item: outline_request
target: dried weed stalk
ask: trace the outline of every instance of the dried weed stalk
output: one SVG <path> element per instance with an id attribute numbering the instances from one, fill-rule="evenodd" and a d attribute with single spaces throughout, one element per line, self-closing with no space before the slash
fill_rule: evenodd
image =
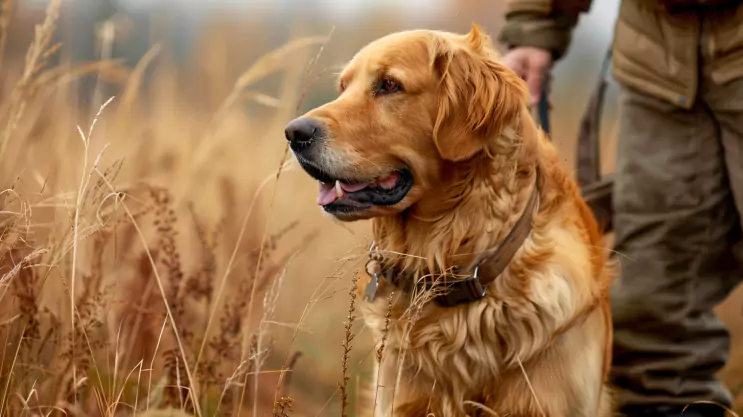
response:
<path id="1" fill-rule="evenodd" d="M 353 323 L 356 318 L 354 314 L 355 312 L 355 303 L 357 296 L 359 276 L 358 272 L 354 273 L 349 291 L 350 300 L 349 304 L 347 321 L 345 323 L 345 335 L 342 344 L 343 349 L 342 362 L 342 379 L 339 385 L 341 396 L 341 413 L 343 417 L 347 417 L 348 395 L 348 382 L 350 378 L 348 370 L 348 361 L 352 347 L 351 343 L 354 338 L 352 331 Z"/>
<path id="2" fill-rule="evenodd" d="M 388 304 L 385 316 L 385 325 L 383 329 L 382 336 L 379 347 L 376 351 L 376 355 L 377 361 L 381 363 L 383 358 L 383 355 L 386 344 L 393 307 L 394 295 L 396 294 L 392 291 L 388 297 Z"/>
<path id="3" fill-rule="evenodd" d="M 394 302 L 394 297 L 395 293 L 391 292 L 388 298 L 388 303 L 387 310 L 385 314 L 385 325 L 383 329 L 382 336 L 379 346 L 376 351 L 376 358 L 380 366 L 378 368 L 376 378 L 377 382 L 381 376 L 382 362 L 384 358 L 384 352 L 386 345 Z M 380 385 L 376 383 L 375 390 L 372 414 L 376 411 L 376 407 L 378 402 L 378 397 Z"/>
<path id="4" fill-rule="evenodd" d="M 173 318 L 176 322 L 180 322 L 184 307 L 181 301 L 181 287 L 184 274 L 182 270 L 181 261 L 176 242 L 177 236 L 177 217 L 171 203 L 172 198 L 167 190 L 153 187 L 150 194 L 156 206 L 154 225 L 158 233 L 159 238 L 158 245 L 159 261 L 166 269 L 166 274 L 168 281 L 166 298 L 170 301 Z M 189 336 L 184 326 L 181 326 L 181 335 L 185 340 Z"/>
<path id="5" fill-rule="evenodd" d="M 11 94 L 9 110 L 6 115 L 5 126 L 0 139 L 0 161 L 3 157 L 9 142 L 23 114 L 29 99 L 36 92 L 31 87 L 35 77 L 45 68 L 47 59 L 59 50 L 59 45 L 50 45 L 56 28 L 61 0 L 51 0 L 46 11 L 46 17 L 42 24 L 35 26 L 34 39 L 27 52 L 25 60 L 25 66 L 21 78 L 16 84 Z M 11 2 L 5 1 L 3 5 L 3 10 L 7 7 L 12 10 Z M 3 26 L 0 30 L 7 32 L 8 22 L 3 22 Z M 3 35 L 3 45 L 6 39 Z"/>
<path id="6" fill-rule="evenodd" d="M 292 409 L 292 405 L 293 399 L 290 397 L 281 397 L 275 404 L 273 413 L 273 417 L 289 417 L 286 410 L 291 411 Z"/>

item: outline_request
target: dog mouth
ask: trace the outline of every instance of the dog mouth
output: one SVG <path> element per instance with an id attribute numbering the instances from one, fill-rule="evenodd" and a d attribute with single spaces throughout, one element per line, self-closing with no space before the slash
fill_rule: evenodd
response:
<path id="1" fill-rule="evenodd" d="M 333 214 L 349 214 L 371 208 L 373 206 L 392 206 L 403 200 L 413 185 L 413 177 L 409 170 L 404 168 L 392 170 L 387 174 L 373 178 L 362 179 L 354 178 L 342 178 L 336 177 L 308 162 L 300 160 L 300 164 L 307 173 L 318 181 L 318 193 L 317 204 L 327 212 Z"/>

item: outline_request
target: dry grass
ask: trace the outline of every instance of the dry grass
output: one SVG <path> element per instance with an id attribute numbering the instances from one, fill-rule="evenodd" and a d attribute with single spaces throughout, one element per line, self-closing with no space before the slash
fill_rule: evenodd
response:
<path id="1" fill-rule="evenodd" d="M 258 59 L 231 78 L 222 69 L 233 65 L 231 51 L 217 48 L 229 34 L 208 32 L 197 55 L 198 71 L 188 72 L 177 67 L 164 44 L 155 44 L 132 69 L 110 59 L 115 30 L 103 24 L 100 62 L 52 64 L 62 48 L 53 42 L 60 0 L 52 0 L 22 60 L 3 57 L 14 0 L 0 0 L 0 81 L 11 88 L 0 89 L 0 407 L 0 416 L 41 415 L 102 416 L 327 415 L 355 415 L 361 406 L 361 387 L 371 376 L 369 362 L 386 356 L 384 337 L 375 347 L 355 322 L 355 278 L 348 275 L 358 266 L 357 258 L 334 259 L 350 242 L 366 244 L 363 225 L 332 229 L 327 219 L 319 232 L 312 217 L 286 209 L 315 192 L 303 186 L 304 176 L 289 171 L 287 148 L 281 138 L 283 124 L 295 115 L 311 84 L 327 71 L 319 62 L 327 37 L 300 37 Z M 417 319 L 419 308 L 431 294 L 421 294 L 400 323 L 390 323 L 393 300 L 391 296 L 385 328 L 402 325 L 406 333 Z M 81 106 L 73 97 L 81 79 L 93 76 L 98 84 L 90 106 Z M 742 381 L 733 363 L 725 375 L 731 386 Z M 280 87 L 269 93 L 261 82 L 280 77 Z M 375 389 L 371 389 L 369 409 L 377 407 Z M 350 299 L 343 296 L 351 280 Z M 362 246 L 352 254 L 366 254 Z"/>
<path id="2" fill-rule="evenodd" d="M 48 62 L 61 48 L 53 43 L 60 2 L 52 0 L 35 34 L 18 77 L 10 94 L 0 97 L 2 108 L 0 222 L 0 337 L 4 341 L 0 361 L 0 415 L 116 416 L 170 409 L 194 415 L 239 414 L 274 407 L 262 401 L 258 375 L 274 372 L 263 368 L 276 343 L 271 331 L 285 270 L 293 258 L 310 244 L 315 235 L 297 230 L 297 222 L 268 227 L 272 197 L 266 206 L 265 190 L 278 182 L 287 154 L 277 155 L 278 172 L 270 175 L 243 164 L 241 172 L 213 162 L 233 151 L 236 143 L 227 139 L 251 131 L 255 124 L 239 108 L 247 101 L 256 101 L 288 120 L 297 106 L 277 106 L 281 100 L 247 90 L 264 77 L 282 70 L 294 56 L 321 44 L 324 38 L 300 38 L 260 59 L 238 78 L 229 94 L 215 107 L 211 118 L 182 117 L 197 112 L 189 106 L 192 98 L 171 81 L 180 76 L 168 62 L 156 62 L 161 46 L 155 45 L 132 71 L 115 63 L 48 66 Z M 112 83 L 120 98 L 108 97 L 85 128 L 76 125 L 89 110 L 72 106 L 71 93 L 77 79 L 90 74 Z M 0 11 L 0 48 L 5 44 L 12 2 L 5 0 Z M 279 416 L 291 411 L 291 402 L 283 397 Z M 145 84 L 142 80 L 149 69 L 154 79 Z M 285 368 L 291 372 L 296 356 Z M 248 207 L 243 216 L 235 210 Z"/>

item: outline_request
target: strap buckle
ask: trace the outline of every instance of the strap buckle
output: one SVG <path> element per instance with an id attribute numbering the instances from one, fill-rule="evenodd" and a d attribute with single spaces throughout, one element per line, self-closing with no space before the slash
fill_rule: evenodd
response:
<path id="1" fill-rule="evenodd" d="M 442 291 L 442 293 L 434 298 L 436 303 L 443 307 L 452 307 L 463 303 L 476 301 L 482 299 L 486 294 L 486 287 L 483 286 L 478 275 L 479 270 L 479 266 L 476 266 L 473 275 L 463 280 L 462 279 L 441 283 L 425 283 L 426 290 L 431 291 L 431 290 Z M 454 278 L 453 273 L 446 276 Z"/>

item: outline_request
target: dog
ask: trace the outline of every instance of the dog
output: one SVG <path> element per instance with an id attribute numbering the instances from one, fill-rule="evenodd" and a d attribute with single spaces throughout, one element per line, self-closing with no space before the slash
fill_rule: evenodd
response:
<path id="1" fill-rule="evenodd" d="M 366 269 L 370 279 L 359 290 L 364 318 L 380 346 L 373 395 L 373 416 L 451 416 L 480 415 L 560 417 L 604 417 L 612 414 L 612 396 L 608 382 L 612 334 L 608 292 L 613 276 L 598 224 L 582 197 L 575 180 L 561 164 L 553 144 L 532 119 L 525 82 L 502 63 L 490 37 L 474 24 L 468 34 L 421 30 L 392 33 L 367 45 L 352 58 L 339 75 L 339 97 L 288 123 L 285 134 L 298 164 L 319 183 L 318 204 L 338 221 L 372 220 L 374 242 Z"/>

